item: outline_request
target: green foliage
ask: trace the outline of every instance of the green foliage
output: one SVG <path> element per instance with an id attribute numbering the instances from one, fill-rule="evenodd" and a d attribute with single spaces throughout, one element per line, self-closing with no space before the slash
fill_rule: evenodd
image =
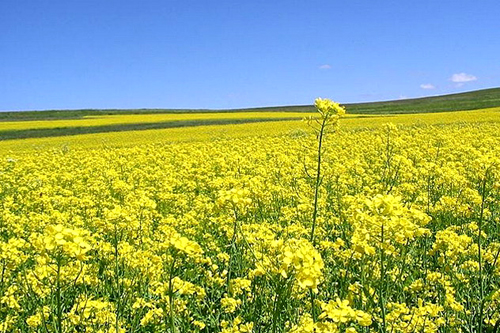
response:
<path id="1" fill-rule="evenodd" d="M 412 99 L 377 102 L 342 104 L 348 109 L 350 114 L 420 113 L 425 112 L 434 112 L 468 110 L 500 106 L 500 88 L 493 88 L 469 92 L 439 96 Z M 315 112 L 315 105 L 298 105 L 296 106 L 285 106 L 250 108 L 221 110 L 199 109 L 95 109 L 28 111 L 18 112 L 0 112 L 0 120 L 40 120 L 63 119 L 78 119 L 86 116 L 107 115 L 140 114 L 169 113 L 196 113 L 231 112 Z"/>

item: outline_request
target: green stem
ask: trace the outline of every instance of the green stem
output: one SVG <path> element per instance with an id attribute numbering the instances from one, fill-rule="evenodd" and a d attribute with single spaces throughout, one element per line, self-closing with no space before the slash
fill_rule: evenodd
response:
<path id="1" fill-rule="evenodd" d="M 119 323 L 121 308 L 121 287 L 119 273 L 119 253 L 118 244 L 119 246 L 117 226 L 115 223 L 115 228 L 114 243 L 115 265 L 114 269 L 115 271 L 115 280 L 117 297 L 116 298 L 116 309 L 115 324 L 115 328 L 116 332 L 119 332 Z"/>
<path id="2" fill-rule="evenodd" d="M 482 183 L 482 198 L 480 216 L 478 224 L 478 236 L 477 240 L 478 252 L 479 276 L 479 291 L 480 295 L 479 299 L 480 301 L 479 316 L 478 329 L 478 333 L 482 333 L 483 327 L 484 301 L 484 292 L 483 273 L 482 275 L 483 268 L 482 262 L 481 239 L 482 229 L 483 225 L 484 211 L 485 202 L 487 197 L 486 190 L 486 184 L 488 175 L 488 171 L 487 169 Z"/>
<path id="3" fill-rule="evenodd" d="M 57 260 L 56 284 L 56 310 L 57 322 L 57 326 L 56 328 L 58 333 L 62 333 L 62 306 L 61 293 L 60 272 L 61 267 L 60 262 L 60 260 Z"/>
<path id="4" fill-rule="evenodd" d="M 277 288 L 277 292 L 276 299 L 274 305 L 273 314 L 272 333 L 276 333 L 278 328 L 278 317 L 281 311 L 282 295 L 283 290 L 283 286 L 281 285 L 280 281 L 278 281 L 279 287 Z"/>
<path id="5" fill-rule="evenodd" d="M 384 227 L 382 223 L 381 230 L 381 244 L 380 265 L 381 282 L 379 290 L 379 302 L 381 310 L 382 320 L 382 332 L 386 332 L 386 327 L 385 304 L 384 298 L 385 282 L 385 268 L 384 264 L 385 260 L 384 243 Z"/>
<path id="6" fill-rule="evenodd" d="M 316 296 L 312 290 L 313 289 L 309 289 L 310 298 L 311 306 L 311 310 L 313 321 L 316 322 L 318 316 L 316 312 L 316 308 L 315 304 Z"/>
<path id="7" fill-rule="evenodd" d="M 232 263 L 234 259 L 233 258 L 235 254 L 236 244 L 236 239 L 237 231 L 238 223 L 237 225 L 238 220 L 238 216 L 236 212 L 235 212 L 233 228 L 233 234 L 231 239 L 230 246 L 229 251 L 230 249 L 228 264 L 226 282 L 226 291 L 229 296 L 230 283 L 232 270 Z"/>
<path id="8" fill-rule="evenodd" d="M 169 285 L 168 289 L 169 305 L 169 318 L 170 332 L 173 333 L 175 332 L 174 308 L 173 299 L 173 282 L 172 284 L 174 270 L 175 268 L 176 256 L 175 253 L 173 259 L 169 274 Z"/>
<path id="9" fill-rule="evenodd" d="M 325 126 L 326 126 L 327 118 L 325 117 L 322 122 L 319 135 L 318 141 L 319 141 L 318 145 L 317 168 L 315 184 L 314 208 L 313 213 L 313 218 L 310 239 L 311 243 L 315 246 L 315 234 L 314 236 L 315 231 L 317 216 L 318 209 L 317 208 L 318 205 L 319 191 L 321 179 L 321 171 L 322 149 L 322 144 Z"/>

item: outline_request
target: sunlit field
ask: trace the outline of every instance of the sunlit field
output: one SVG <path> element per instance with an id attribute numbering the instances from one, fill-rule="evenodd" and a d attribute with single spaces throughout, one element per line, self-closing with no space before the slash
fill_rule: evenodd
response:
<path id="1" fill-rule="evenodd" d="M 281 117 L 294 117 L 302 119 L 308 116 L 315 116 L 315 113 L 265 112 L 259 117 L 254 113 L 235 113 L 229 114 L 219 113 L 220 117 L 236 118 L 238 114 L 245 118 L 251 116 L 255 118 L 276 117 L 263 122 L 243 124 L 232 124 L 228 126 L 211 125 L 205 126 L 192 126 L 162 129 L 74 135 L 45 138 L 36 138 L 0 141 L 0 155 L 16 153 L 21 154 L 48 149 L 119 147 L 135 146 L 156 143 L 196 142 L 226 138 L 238 138 L 252 136 L 277 136 L 287 134 L 296 131 L 308 131 L 310 127 L 302 120 L 273 122 Z M 500 107 L 479 110 L 436 113 L 385 115 L 354 115 L 346 114 L 342 120 L 341 130 L 352 130 L 356 131 L 380 127 L 385 124 L 391 122 L 400 126 L 421 126 L 451 124 L 473 124 L 489 122 L 494 123 L 500 122 Z M 154 115 L 125 115 L 103 116 L 91 119 L 87 126 L 103 126 L 101 118 L 114 124 L 149 122 L 160 122 L 166 119 L 189 120 L 195 120 L 199 115 L 187 114 L 183 115 L 175 114 L 156 114 Z M 7 129 L 8 124 L 18 124 L 20 130 L 36 129 L 43 125 L 50 127 L 53 121 L 20 121 L 18 122 L 0 122 L 0 128 Z M 74 127 L 79 120 L 61 120 L 60 126 Z M 213 114 L 211 119 L 217 119 Z"/>
<path id="2" fill-rule="evenodd" d="M 32 120 L 25 120 L 21 121 L 7 120 L 0 121 L 0 141 L 33 138 L 53 137 L 99 133 L 118 132 L 126 132 L 151 129 L 158 129 L 210 125 L 216 125 L 276 121 L 299 120 L 312 113 L 296 112 L 207 112 L 203 113 L 170 113 L 103 115 L 84 116 L 80 118 Z"/>
<path id="3" fill-rule="evenodd" d="M 281 119 L 283 118 L 288 119 L 292 118 L 299 119 L 314 113 L 288 112 L 240 112 L 228 113 L 209 112 L 205 113 L 199 113 L 179 114 L 175 113 L 145 114 L 109 115 L 97 116 L 85 116 L 84 118 L 76 119 L 46 120 L 24 121 L 0 121 L 0 131 L 9 130 L 39 129 L 46 128 L 90 127 L 97 126 L 149 123 L 163 122 L 190 121 L 230 119 Z"/>
<path id="4" fill-rule="evenodd" d="M 325 332 L 500 332 L 500 108 L 470 111 L 406 115 L 341 117 L 336 126 L 327 127 L 320 142 L 317 124 L 298 120 L 189 127 L 0 141 L 0 332 Z M 98 122 L 166 121 L 183 115 L 126 115 L 77 120 L 94 126 Z M 40 120 L 32 126 L 63 126 Z M 21 126 L 2 122 L 0 126 Z M 321 115 L 313 115 L 321 124 Z"/>

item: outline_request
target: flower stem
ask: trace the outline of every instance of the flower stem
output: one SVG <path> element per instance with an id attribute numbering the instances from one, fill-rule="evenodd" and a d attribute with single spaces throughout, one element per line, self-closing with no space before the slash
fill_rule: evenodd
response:
<path id="1" fill-rule="evenodd" d="M 318 205 L 319 191 L 321 180 L 321 172 L 322 150 L 322 144 L 325 126 L 326 126 L 327 118 L 323 118 L 319 134 L 318 143 L 317 166 L 315 184 L 314 208 L 313 213 L 313 218 L 310 239 L 311 243 L 315 246 L 315 230 L 317 218 L 318 209 Z"/>

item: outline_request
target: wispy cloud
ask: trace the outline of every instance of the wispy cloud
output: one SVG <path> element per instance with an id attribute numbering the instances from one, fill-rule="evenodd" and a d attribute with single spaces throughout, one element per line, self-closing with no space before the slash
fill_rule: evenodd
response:
<path id="1" fill-rule="evenodd" d="M 331 69 L 331 65 L 325 64 L 320 66 L 319 65 L 319 69 L 326 70 Z"/>
<path id="2" fill-rule="evenodd" d="M 428 83 L 426 84 L 422 84 L 421 83 L 420 88 L 426 90 L 431 90 L 437 88 L 432 84 Z"/>
<path id="3" fill-rule="evenodd" d="M 463 83 L 477 80 L 477 77 L 473 75 L 464 73 L 463 72 L 461 73 L 453 74 L 450 79 L 452 82 L 457 83 Z"/>

